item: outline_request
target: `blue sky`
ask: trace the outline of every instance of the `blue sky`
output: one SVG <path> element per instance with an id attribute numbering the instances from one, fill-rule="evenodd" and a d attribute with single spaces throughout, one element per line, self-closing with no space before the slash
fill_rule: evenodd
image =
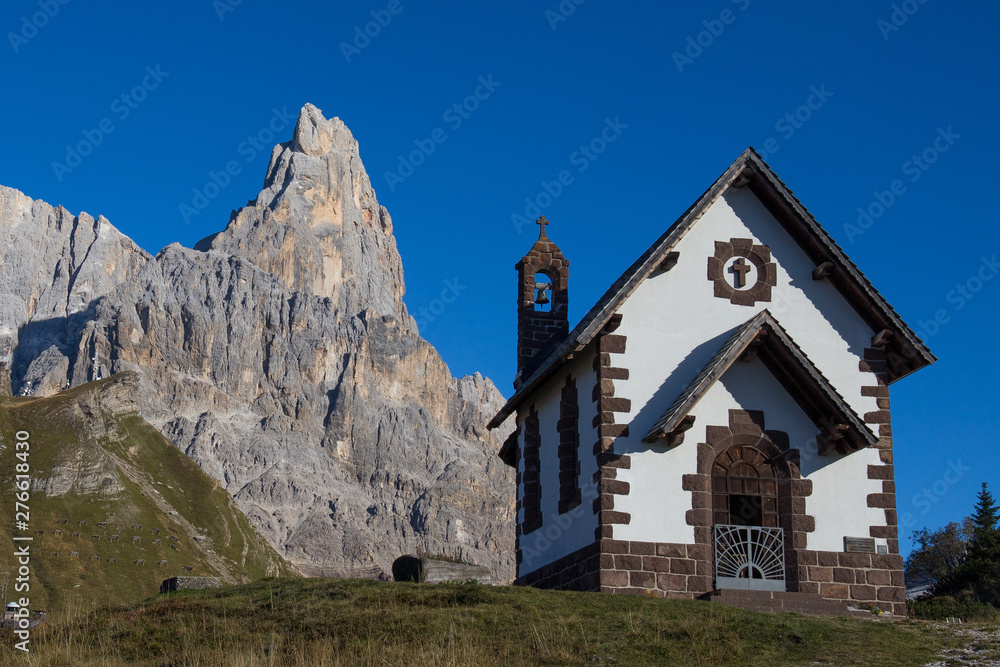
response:
<path id="1" fill-rule="evenodd" d="M 908 322 L 923 335 L 941 362 L 893 386 L 898 496 L 901 530 L 939 525 L 969 512 L 981 481 L 999 482 L 996 336 L 1000 280 L 984 280 L 1000 247 L 992 174 L 998 147 L 998 44 L 994 32 L 1000 10 L 993 2 L 925 0 L 818 3 L 721 0 L 690 3 L 613 3 L 606 0 L 482 3 L 394 0 L 278 3 L 261 0 L 88 3 L 78 0 L 9 0 L 0 7 L 0 183 L 75 212 L 102 214 L 151 253 L 176 240 L 187 246 L 225 226 L 230 212 L 254 197 L 261 185 L 270 145 L 290 138 L 294 113 L 307 101 L 344 120 L 353 131 L 380 201 L 391 213 L 406 273 L 407 303 L 456 375 L 481 371 L 509 395 L 514 365 L 514 264 L 535 239 L 534 224 L 519 230 L 513 219 L 534 205 L 552 221 L 549 233 L 571 261 L 571 320 L 577 321 L 607 287 L 748 145 L 754 145 Z M 197 195 L 232 160 L 240 172 L 191 213 Z M 578 152 L 612 124 L 615 138 L 600 155 Z M 430 140 L 435 147 L 411 173 L 399 160 Z M 99 137 L 101 142 L 77 162 L 66 148 Z M 453 111 L 479 89 L 474 112 Z M 550 183 L 565 169 L 573 178 L 561 191 Z M 858 228 L 859 207 L 879 214 Z M 442 312 L 441 292 L 455 299 Z M 934 163 L 913 161 L 927 150 Z"/>

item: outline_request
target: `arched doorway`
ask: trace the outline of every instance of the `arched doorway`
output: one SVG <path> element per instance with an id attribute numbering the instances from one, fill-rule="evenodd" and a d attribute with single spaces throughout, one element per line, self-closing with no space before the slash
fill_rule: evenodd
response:
<path id="1" fill-rule="evenodd" d="M 740 445 L 724 450 L 714 461 L 712 469 L 713 520 L 715 537 L 716 587 L 761 590 L 785 590 L 783 530 L 780 526 L 778 472 L 767 456 L 754 446 Z"/>
<path id="2" fill-rule="evenodd" d="M 712 472 L 714 524 L 774 527 L 779 527 L 778 502 L 778 477 L 776 468 L 760 450 L 752 446 L 737 446 L 727 449 L 715 459 Z"/>

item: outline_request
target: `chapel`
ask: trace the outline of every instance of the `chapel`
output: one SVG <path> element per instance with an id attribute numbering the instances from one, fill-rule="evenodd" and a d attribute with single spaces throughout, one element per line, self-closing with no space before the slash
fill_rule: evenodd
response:
<path id="1" fill-rule="evenodd" d="M 623 273 L 572 330 L 568 322 L 569 264 L 539 218 L 539 238 L 517 265 L 517 368 L 513 395 L 489 424 L 494 429 L 513 416 L 517 425 L 498 455 L 517 472 L 517 583 L 537 587 L 695 598 L 735 591 L 757 591 L 771 599 L 811 599 L 874 606 L 893 614 L 905 615 L 903 561 L 899 553 L 889 388 L 893 383 L 934 362 L 935 357 L 755 151 L 749 149 Z"/>

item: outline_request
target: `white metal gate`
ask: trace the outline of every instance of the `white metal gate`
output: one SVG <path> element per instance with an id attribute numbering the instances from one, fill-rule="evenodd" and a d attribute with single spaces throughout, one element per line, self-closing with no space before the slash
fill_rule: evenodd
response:
<path id="1" fill-rule="evenodd" d="M 752 526 L 721 525 L 715 525 L 715 560 L 716 588 L 752 590 L 785 591 L 783 529 Z"/>

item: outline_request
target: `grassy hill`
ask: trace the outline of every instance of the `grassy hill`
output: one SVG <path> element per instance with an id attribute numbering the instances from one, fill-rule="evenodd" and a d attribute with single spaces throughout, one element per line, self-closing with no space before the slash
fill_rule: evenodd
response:
<path id="1" fill-rule="evenodd" d="M 160 596 L 127 606 L 103 609 L 33 637 L 31 665 L 198 665 L 227 666 L 270 665 L 762 665 L 920 665 L 934 661 L 941 650 L 961 643 L 946 627 L 917 621 L 885 621 L 761 614 L 704 602 L 461 584 L 400 584 L 359 580 L 267 579 L 252 584 Z M 0 638 L 0 664 L 30 664 L 4 640 Z"/>
<path id="2" fill-rule="evenodd" d="M 12 532 L 14 525 L 15 432 L 29 431 L 32 484 L 29 531 L 13 533 L 32 536 L 30 608 L 48 610 L 55 621 L 61 616 L 115 602 L 133 602 L 158 593 L 161 581 L 172 576 L 217 576 L 234 584 L 264 577 L 294 575 L 292 569 L 263 541 L 221 487 L 134 411 L 135 389 L 128 377 L 117 376 L 42 398 L 0 398 L 0 544 L 9 545 L 0 551 L 0 571 L 14 572 Z"/>

